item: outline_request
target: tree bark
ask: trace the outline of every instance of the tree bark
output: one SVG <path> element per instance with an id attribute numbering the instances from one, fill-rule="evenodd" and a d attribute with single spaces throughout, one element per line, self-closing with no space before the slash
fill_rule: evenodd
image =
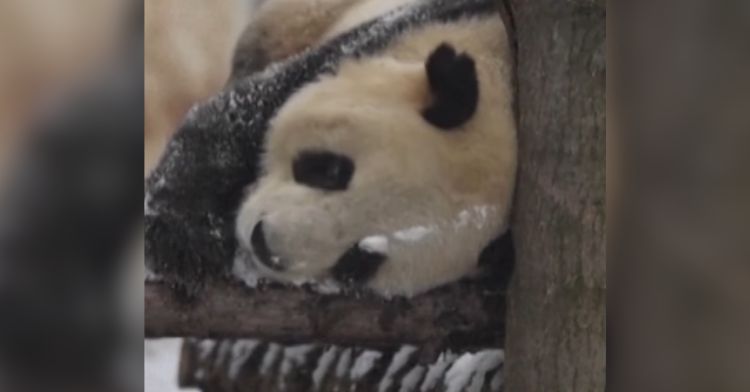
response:
<path id="1" fill-rule="evenodd" d="M 519 117 L 519 173 L 512 226 L 515 232 L 516 268 L 509 293 L 506 346 L 506 390 L 513 392 L 540 391 L 603 391 L 605 387 L 605 306 L 606 301 L 605 210 L 605 47 L 606 9 L 603 1 L 515 0 L 499 0 L 510 9 L 515 28 L 511 35 L 517 45 L 517 105 Z"/>
<path id="2" fill-rule="evenodd" d="M 147 338 L 188 336 L 193 337 L 249 337 L 284 343 L 300 343 L 313 342 L 381 348 L 396 347 L 405 344 L 421 345 L 429 360 L 443 349 L 461 349 L 502 346 L 504 335 L 505 294 L 503 290 L 491 290 L 481 286 L 479 282 L 466 282 L 449 286 L 409 300 L 401 299 L 386 300 L 376 296 L 357 292 L 340 295 L 324 295 L 304 289 L 271 284 L 254 290 L 234 281 L 215 281 L 209 283 L 200 297 L 189 304 L 180 301 L 166 285 L 150 282 L 145 286 L 145 334 Z"/>

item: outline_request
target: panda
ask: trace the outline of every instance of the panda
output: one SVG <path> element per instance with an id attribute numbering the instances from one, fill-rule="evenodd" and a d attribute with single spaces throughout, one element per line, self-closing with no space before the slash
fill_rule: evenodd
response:
<path id="1" fill-rule="evenodd" d="M 252 270 L 274 279 L 287 282 L 335 280 L 349 286 L 366 287 L 384 296 L 412 296 L 473 274 L 482 250 L 507 230 L 516 172 L 516 127 L 513 114 L 510 50 L 504 25 L 498 14 L 490 13 L 446 21 L 433 21 L 405 31 L 374 54 L 343 59 L 334 73 L 324 74 L 293 92 L 270 120 L 261 152 L 259 177 L 242 197 L 233 224 L 239 249 L 249 256 L 237 259 L 242 271 Z M 233 64 L 233 79 L 237 80 L 306 49 L 322 44 L 374 18 L 386 18 L 406 11 L 425 0 L 266 0 L 239 41 Z"/>
<path id="2" fill-rule="evenodd" d="M 306 31 L 305 23 L 280 23 L 257 34 L 245 34 L 238 47 L 232 79 L 221 93 L 193 107 L 169 142 L 159 162 L 146 180 L 144 198 L 145 254 L 147 269 L 187 301 L 195 298 L 212 279 L 234 273 L 252 282 L 247 266 L 284 281 L 335 279 L 349 286 L 368 287 L 381 294 L 411 296 L 474 273 L 478 260 L 500 260 L 510 248 L 506 232 L 515 171 L 515 132 L 511 106 L 509 47 L 493 0 L 352 1 L 325 14 L 334 0 L 317 0 L 323 18 L 308 17 L 317 33 L 304 37 L 291 32 Z M 303 49 L 297 53 L 263 54 L 275 34 Z M 304 8 L 306 1 L 266 0 L 264 8 L 274 5 L 290 14 L 313 14 Z M 511 263 L 502 263 L 499 273 L 507 279 Z M 259 52 L 255 65 L 244 60 Z"/>

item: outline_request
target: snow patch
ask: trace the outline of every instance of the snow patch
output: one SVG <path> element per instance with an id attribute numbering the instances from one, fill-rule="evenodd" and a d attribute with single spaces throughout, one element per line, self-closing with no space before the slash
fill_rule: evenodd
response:
<path id="1" fill-rule="evenodd" d="M 215 340 L 206 339 L 201 341 L 197 344 L 198 350 L 198 356 L 200 361 L 206 361 L 213 350 L 216 344 Z"/>
<path id="2" fill-rule="evenodd" d="M 389 241 L 387 237 L 382 235 L 376 235 L 367 237 L 359 242 L 359 247 L 363 250 L 373 253 L 387 254 L 389 247 Z"/>
<path id="3" fill-rule="evenodd" d="M 245 284 L 247 287 L 255 289 L 261 284 L 261 280 L 266 278 L 259 270 L 254 267 L 252 260 L 252 255 L 248 252 L 241 250 L 237 250 L 232 267 L 232 274 Z M 331 279 L 325 279 L 316 281 L 308 279 L 301 278 L 293 281 L 285 281 L 284 283 L 299 287 L 307 285 L 311 289 L 319 294 L 328 295 L 338 294 L 342 292 L 342 287 L 338 283 Z"/>
<path id="4" fill-rule="evenodd" d="M 473 375 L 471 383 L 467 392 L 480 392 L 485 382 L 487 373 L 493 370 L 497 370 L 502 363 L 504 358 L 503 351 L 501 350 L 489 350 L 477 353 L 482 356 L 478 363 Z"/>
<path id="5" fill-rule="evenodd" d="M 399 392 L 412 392 L 416 390 L 417 385 L 424 375 L 426 370 L 423 366 L 417 365 L 409 371 L 403 379 L 401 383 L 401 387 Z"/>
<path id="6" fill-rule="evenodd" d="M 262 375 L 266 375 L 271 369 L 276 362 L 277 359 L 281 353 L 283 348 L 280 344 L 271 343 L 268 348 L 264 356 L 261 364 L 260 373 Z"/>
<path id="7" fill-rule="evenodd" d="M 233 345 L 232 341 L 228 340 L 222 340 L 219 345 L 217 352 L 216 361 L 217 366 L 221 367 L 226 362 L 232 359 L 230 356 Z"/>
<path id="8" fill-rule="evenodd" d="M 458 356 L 450 352 L 444 352 L 446 353 L 441 353 L 436 362 L 428 367 L 427 375 L 426 375 L 420 388 L 420 391 L 425 392 L 435 390 L 439 382 L 442 380 L 446 370 L 456 359 Z"/>
<path id="9" fill-rule="evenodd" d="M 313 350 L 315 346 L 310 344 L 286 347 L 283 353 L 283 357 L 280 368 L 278 384 L 281 391 L 286 390 L 286 380 L 288 375 L 297 367 L 304 367 L 308 353 Z"/>
<path id="10" fill-rule="evenodd" d="M 228 372 L 229 378 L 232 380 L 236 380 L 243 366 L 247 361 L 258 346 L 260 342 L 256 340 L 246 340 L 245 339 L 236 341 L 232 349 L 231 358 L 229 365 Z"/>
<path id="11" fill-rule="evenodd" d="M 441 233 L 442 229 L 452 229 L 456 231 L 463 230 L 470 227 L 481 229 L 486 226 L 489 220 L 497 209 L 497 207 L 488 205 L 480 205 L 467 208 L 459 212 L 455 218 L 441 221 L 433 224 L 410 227 L 393 232 L 392 237 L 400 242 L 413 243 L 421 241 L 432 235 L 437 235 Z"/>
<path id="12" fill-rule="evenodd" d="M 334 346 L 332 346 L 325 351 L 320 357 L 317 365 L 313 373 L 313 383 L 315 392 L 319 389 L 324 378 L 330 368 L 340 349 Z"/>
<path id="13" fill-rule="evenodd" d="M 284 349 L 284 355 L 281 367 L 281 376 L 283 377 L 289 374 L 290 371 L 296 366 L 302 366 L 305 364 L 307 355 L 313 350 L 315 346 L 311 344 L 307 344 L 303 345 L 293 346 Z"/>
<path id="14" fill-rule="evenodd" d="M 352 348 L 347 348 L 342 353 L 337 364 L 336 373 L 336 377 L 341 380 L 347 374 L 347 370 L 350 368 L 351 360 Z"/>
<path id="15" fill-rule="evenodd" d="M 462 210 L 455 221 L 454 226 L 455 229 L 461 229 L 471 225 L 478 229 L 483 228 L 487 223 L 490 217 L 497 211 L 497 207 L 489 205 L 478 205 Z"/>
<path id="16" fill-rule="evenodd" d="M 417 242 L 423 239 L 427 236 L 433 233 L 437 230 L 437 226 L 417 226 L 397 231 L 393 233 L 394 238 L 401 241 L 406 242 Z"/>
<path id="17" fill-rule="evenodd" d="M 151 270 L 150 268 L 146 267 L 144 273 L 144 278 L 145 282 L 160 282 L 162 279 L 162 277 Z"/>
<path id="18" fill-rule="evenodd" d="M 153 216 L 157 216 L 158 214 L 151 206 L 152 196 L 150 192 L 146 192 L 144 199 L 144 216 L 146 217 Z"/>
<path id="19" fill-rule="evenodd" d="M 459 392 L 463 391 L 472 392 L 479 392 L 482 387 L 486 373 L 500 366 L 504 358 L 504 354 L 503 350 L 485 350 L 473 354 L 467 353 L 458 358 L 448 371 L 445 377 L 445 392 Z"/>
<path id="20" fill-rule="evenodd" d="M 378 390 L 380 392 L 386 392 L 390 387 L 393 382 L 393 376 L 406 364 L 408 360 L 416 351 L 417 347 L 409 345 L 403 345 L 394 356 L 384 376 L 379 385 Z"/>
<path id="21" fill-rule="evenodd" d="M 144 340 L 144 392 L 199 392 L 199 389 L 180 389 L 177 384 L 179 361 L 182 342 L 181 338 L 174 339 Z"/>
<path id="22" fill-rule="evenodd" d="M 260 277 L 255 269 L 251 267 L 249 259 L 250 255 L 245 252 L 238 251 L 235 257 L 232 270 L 233 275 L 240 279 L 245 285 L 251 288 L 256 288 L 258 285 Z"/>
<path id="23" fill-rule="evenodd" d="M 350 375 L 350 379 L 354 381 L 360 380 L 363 377 L 373 368 L 376 361 L 382 357 L 382 353 L 375 351 L 367 350 L 360 354 L 357 358 L 351 370 Z"/>
<path id="24" fill-rule="evenodd" d="M 496 392 L 500 391 L 504 383 L 503 375 L 503 371 L 504 370 L 501 369 L 497 370 L 490 383 L 490 390 L 494 392 Z"/>

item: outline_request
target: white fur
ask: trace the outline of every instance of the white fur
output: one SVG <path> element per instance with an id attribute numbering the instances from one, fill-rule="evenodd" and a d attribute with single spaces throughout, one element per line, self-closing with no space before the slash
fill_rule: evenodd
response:
<path id="1" fill-rule="evenodd" d="M 284 105 L 272 121 L 263 161 L 264 175 L 240 208 L 237 223 L 237 236 L 243 248 L 252 249 L 249 238 L 257 222 L 262 219 L 267 242 L 272 253 L 289 264 L 283 274 L 258 267 L 266 274 L 281 280 L 325 279 L 342 254 L 356 243 L 387 254 L 387 258 L 368 285 L 383 295 L 413 295 L 472 273 L 482 249 L 506 229 L 516 170 L 516 134 L 511 108 L 510 69 L 504 28 L 499 17 L 490 16 L 457 22 L 431 25 L 404 34 L 378 57 L 346 61 L 335 76 L 326 77 L 301 89 Z M 424 64 L 430 53 L 443 41 L 474 58 L 480 83 L 480 101 L 476 114 L 458 130 L 442 131 L 423 120 L 420 112 L 431 100 Z M 327 192 L 295 183 L 290 166 L 300 151 L 314 149 L 335 152 L 352 158 L 356 170 L 347 191 Z M 337 21 L 346 26 L 363 19 L 362 10 L 381 9 L 375 0 L 361 0 L 350 10 L 356 14 L 343 14 Z M 389 6 L 406 0 L 387 2 Z"/>

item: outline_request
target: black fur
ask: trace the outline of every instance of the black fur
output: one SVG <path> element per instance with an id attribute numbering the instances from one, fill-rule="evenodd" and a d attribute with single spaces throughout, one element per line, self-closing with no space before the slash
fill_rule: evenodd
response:
<path id="1" fill-rule="evenodd" d="M 454 48 L 447 43 L 443 43 L 434 50 L 426 62 L 426 70 L 434 100 L 423 112 L 424 119 L 439 128 L 447 130 L 461 126 L 473 116 L 477 108 L 479 97 L 479 85 L 474 60 L 465 53 L 457 54 Z"/>
<path id="2" fill-rule="evenodd" d="M 480 255 L 478 264 L 482 272 L 483 280 L 487 282 L 489 286 L 501 290 L 506 290 L 510 282 L 510 278 L 515 266 L 515 250 L 512 231 L 508 230 L 503 234 L 498 237 L 485 247 Z"/>
<path id="3" fill-rule="evenodd" d="M 336 265 L 332 268 L 331 273 L 334 279 L 349 286 L 354 285 L 362 285 L 374 277 L 380 267 L 387 257 L 379 253 L 369 252 L 355 245 L 346 252 L 338 261 Z"/>

